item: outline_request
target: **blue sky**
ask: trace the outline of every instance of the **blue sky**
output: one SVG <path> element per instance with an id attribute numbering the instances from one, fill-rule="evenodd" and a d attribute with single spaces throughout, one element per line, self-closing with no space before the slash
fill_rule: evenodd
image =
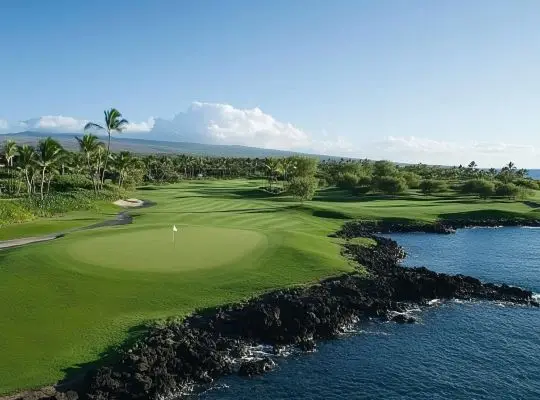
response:
<path id="1" fill-rule="evenodd" d="M 474 158 L 482 165 L 495 165 L 512 160 L 520 166 L 534 167 L 540 151 L 540 34 L 538 1 L 450 1 L 276 0 L 261 2 L 238 0 L 133 1 L 2 0 L 0 10 L 0 128 L 16 131 L 20 120 L 49 121 L 35 127 L 63 129 L 56 123 L 100 119 L 103 109 L 114 106 L 135 123 L 132 135 L 160 138 L 172 131 L 181 139 L 266 146 L 322 151 L 338 154 L 416 162 L 462 163 Z"/>

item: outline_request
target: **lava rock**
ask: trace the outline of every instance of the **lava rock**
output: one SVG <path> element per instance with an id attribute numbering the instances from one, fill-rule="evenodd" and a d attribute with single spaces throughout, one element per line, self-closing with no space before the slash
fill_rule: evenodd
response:
<path id="1" fill-rule="evenodd" d="M 316 346 L 315 342 L 312 340 L 302 340 L 298 345 L 299 349 L 305 352 L 311 352 L 315 350 Z"/>
<path id="2" fill-rule="evenodd" d="M 395 315 L 389 320 L 395 322 L 404 324 L 405 323 L 411 324 L 416 322 L 416 318 L 409 316 L 405 314 L 400 313 Z"/>
<path id="3" fill-rule="evenodd" d="M 253 377 L 251 376 L 261 375 L 273 369 L 275 364 L 270 358 L 266 357 L 260 360 L 248 361 L 242 363 L 238 372 L 238 375 L 242 376 Z"/>

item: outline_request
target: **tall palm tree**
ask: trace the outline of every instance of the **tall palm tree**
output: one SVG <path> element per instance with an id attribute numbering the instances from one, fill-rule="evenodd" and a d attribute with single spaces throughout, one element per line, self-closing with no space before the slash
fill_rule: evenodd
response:
<path id="1" fill-rule="evenodd" d="M 11 140 L 7 140 L 4 144 L 2 151 L 3 155 L 6 160 L 6 167 L 8 171 L 9 175 L 9 190 L 11 190 L 13 186 L 13 162 L 16 155 L 17 157 L 17 145 L 15 141 Z"/>
<path id="2" fill-rule="evenodd" d="M 51 170 L 54 165 L 60 160 L 62 156 L 63 150 L 62 146 L 55 140 L 50 137 L 46 137 L 48 138 L 39 141 L 37 148 L 37 163 L 41 168 L 41 186 L 40 191 L 42 201 L 44 198 L 44 188 L 46 173 L 48 169 Z"/>
<path id="3" fill-rule="evenodd" d="M 15 157 L 17 154 L 17 150 L 18 150 L 16 142 L 12 140 L 8 140 L 4 143 L 3 148 L 3 153 L 5 160 L 6 158 L 7 167 L 13 167 L 13 161 Z"/>
<path id="4" fill-rule="evenodd" d="M 94 170 L 94 166 L 92 164 L 92 159 L 98 152 L 98 148 L 103 146 L 103 144 L 96 135 L 90 134 L 85 134 L 82 138 L 76 137 L 80 150 L 85 156 L 88 172 L 91 178 L 95 192 L 98 188 L 99 178 L 99 170 Z"/>
<path id="5" fill-rule="evenodd" d="M 111 134 L 114 132 L 120 133 L 126 128 L 129 123 L 126 119 L 123 118 L 121 113 L 115 108 L 111 108 L 110 110 L 104 110 L 104 118 L 105 122 L 104 126 L 96 123 L 90 122 L 85 125 L 84 130 L 96 129 L 99 130 L 105 130 L 108 135 L 107 151 L 105 156 L 103 169 L 101 179 L 101 186 L 103 186 L 108 160 L 110 156 L 110 148 Z"/>
<path id="6" fill-rule="evenodd" d="M 24 144 L 18 148 L 18 152 L 19 156 L 17 161 L 19 167 L 24 173 L 26 180 L 28 196 L 32 193 L 33 185 L 34 168 L 36 164 L 36 154 L 35 149 L 31 146 Z"/>

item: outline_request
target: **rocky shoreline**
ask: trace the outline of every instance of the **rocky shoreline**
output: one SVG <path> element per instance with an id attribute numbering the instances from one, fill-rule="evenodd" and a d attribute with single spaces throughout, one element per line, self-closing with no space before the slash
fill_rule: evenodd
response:
<path id="1" fill-rule="evenodd" d="M 314 350 L 317 340 L 331 339 L 342 333 L 343 327 L 366 318 L 390 319 L 402 323 L 415 321 L 402 313 L 412 304 L 425 304 L 434 299 L 472 299 L 495 300 L 539 307 L 532 292 L 515 287 L 483 283 L 474 277 L 436 273 L 425 268 L 406 268 L 399 265 L 405 254 L 402 248 L 393 240 L 377 236 L 376 233 L 410 232 L 411 226 L 400 223 L 349 222 L 335 235 L 342 238 L 370 237 L 376 245 L 366 247 L 346 240 L 343 246 L 344 255 L 363 267 L 356 272 L 325 280 L 313 286 L 273 291 L 242 304 L 231 305 L 196 313 L 183 321 L 150 328 L 147 333 L 134 344 L 121 351 L 115 362 L 90 372 L 76 385 L 42 396 L 34 392 L 13 398 L 26 399 L 72 400 L 79 399 L 103 400 L 156 399 L 180 393 L 186 387 L 195 383 L 206 384 L 222 376 L 235 373 L 245 376 L 258 375 L 273 368 L 272 360 L 263 358 L 249 361 L 242 361 L 249 347 L 256 344 L 265 344 L 273 346 L 277 354 L 283 345 L 293 345 L 304 351 Z M 414 226 L 416 231 L 447 233 L 456 226 L 440 223 Z"/>

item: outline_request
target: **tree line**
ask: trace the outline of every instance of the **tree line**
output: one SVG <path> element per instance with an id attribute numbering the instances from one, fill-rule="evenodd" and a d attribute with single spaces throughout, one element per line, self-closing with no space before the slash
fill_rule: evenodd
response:
<path id="1" fill-rule="evenodd" d="M 410 165 L 400 165 L 387 161 L 337 159 L 319 160 L 301 155 L 281 158 L 217 157 L 182 154 L 174 155 L 137 155 L 127 151 L 110 152 L 111 134 L 122 132 L 129 123 L 118 110 L 113 108 L 104 112 L 104 121 L 100 124 L 91 122 L 86 125 L 82 136 L 74 138 L 78 145 L 78 151 L 67 151 L 57 141 L 50 137 L 40 140 L 36 146 L 20 145 L 11 140 L 5 142 L 0 153 L 0 161 L 5 167 L 0 175 L 0 191 L 12 196 L 38 196 L 42 201 L 52 190 L 65 191 L 75 188 L 90 189 L 97 193 L 113 186 L 120 188 L 149 184 L 175 183 L 183 180 L 212 178 L 217 179 L 249 178 L 263 180 L 262 189 L 275 194 L 287 192 L 303 201 L 311 199 L 318 187 L 335 186 L 358 196 L 373 193 L 396 195 L 410 189 L 418 190 L 425 194 L 441 193 L 452 190 L 485 198 L 493 196 L 514 197 L 525 194 L 527 190 L 538 189 L 537 181 L 528 178 L 526 169 L 518 169 L 512 161 L 500 169 L 482 169 L 473 161 L 465 167 L 441 167 L 422 164 Z M 96 134 L 98 130 L 107 134 L 105 143 Z"/>

